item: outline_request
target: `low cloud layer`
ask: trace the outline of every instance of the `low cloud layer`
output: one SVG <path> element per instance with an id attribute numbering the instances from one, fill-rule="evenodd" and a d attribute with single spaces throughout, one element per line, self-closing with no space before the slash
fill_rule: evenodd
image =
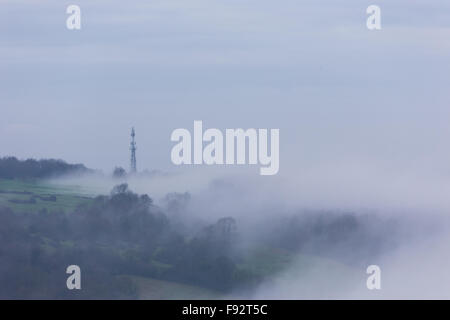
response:
<path id="1" fill-rule="evenodd" d="M 291 261 L 287 267 L 260 285 L 256 291 L 231 293 L 231 297 L 282 299 L 361 299 L 448 298 L 449 279 L 446 271 L 450 261 L 448 242 L 450 231 L 450 218 L 446 201 L 439 201 L 439 194 L 415 184 L 408 188 L 407 179 L 401 189 L 389 184 L 388 180 L 380 181 L 383 176 L 372 177 L 370 189 L 356 183 L 352 188 L 343 188 L 344 180 L 348 185 L 351 173 L 345 179 L 343 171 L 333 185 L 329 181 L 297 180 L 278 177 L 269 181 L 245 170 L 233 177 L 211 169 L 206 174 L 202 170 L 182 173 L 161 174 L 150 177 L 136 177 L 127 179 L 131 189 L 151 196 L 161 208 L 168 210 L 167 194 L 189 194 L 176 199 L 183 199 L 172 213 L 189 228 L 214 222 L 221 217 L 232 216 L 237 220 L 244 247 L 253 243 L 275 242 L 280 231 L 293 216 L 300 216 L 299 226 L 304 226 L 303 232 L 310 233 L 316 222 L 325 213 L 324 220 L 349 214 L 355 216 L 359 231 L 336 228 L 339 241 L 327 244 L 321 236 L 306 235 L 299 255 Z M 91 178 L 53 181 L 57 183 L 84 185 L 104 192 L 118 181 L 108 178 Z M 371 264 L 379 265 L 382 272 L 382 290 L 368 290 L 366 286 L 366 267 Z M 421 198 L 413 196 L 417 192 L 421 192 Z M 379 190 L 375 197 L 370 191 Z"/>

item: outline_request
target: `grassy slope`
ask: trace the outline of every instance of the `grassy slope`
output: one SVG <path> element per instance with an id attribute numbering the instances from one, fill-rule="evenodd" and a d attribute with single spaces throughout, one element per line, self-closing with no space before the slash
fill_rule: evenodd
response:
<path id="1" fill-rule="evenodd" d="M 263 277 L 263 286 L 257 289 L 257 294 L 254 298 L 283 299 L 303 299 L 314 298 L 318 299 L 339 297 L 339 293 L 357 287 L 365 285 L 365 270 L 358 270 L 331 259 L 303 254 L 293 254 L 286 251 L 274 248 L 260 247 L 249 252 L 242 263 L 238 265 L 238 269 L 243 269 L 253 274 L 257 274 Z M 141 277 L 131 277 L 137 286 L 139 299 L 147 300 L 168 299 L 195 299 L 199 300 L 212 299 L 246 299 L 254 297 L 250 292 L 245 293 L 237 291 L 227 295 L 204 288 L 173 282 Z"/>
<path id="2" fill-rule="evenodd" d="M 93 195 L 89 195 L 86 191 L 76 186 L 67 186 L 53 185 L 48 182 L 28 180 L 30 181 L 0 179 L 0 206 L 8 207 L 16 211 L 37 211 L 45 208 L 50 211 L 61 210 L 66 212 L 72 210 L 80 204 L 82 203 L 89 202 Z M 35 203 L 13 203 L 8 200 L 17 200 L 26 201 L 32 199 L 30 198 L 35 197 Z M 57 201 L 45 201 L 37 197 L 48 197 L 50 196 L 55 196 Z M 30 194 L 19 194 L 14 192 L 26 192 Z"/>
<path id="3" fill-rule="evenodd" d="M 221 294 L 217 292 L 203 288 L 190 285 L 173 282 L 141 277 L 132 276 L 131 277 L 137 286 L 138 290 L 139 299 L 146 300 L 155 300 L 164 299 L 173 300 L 196 299 L 200 300 L 207 299 L 221 299 Z"/>

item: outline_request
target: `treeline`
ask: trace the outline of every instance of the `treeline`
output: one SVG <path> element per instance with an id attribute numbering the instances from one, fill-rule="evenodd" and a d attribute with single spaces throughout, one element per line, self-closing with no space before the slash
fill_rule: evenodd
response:
<path id="1" fill-rule="evenodd" d="M 47 178 L 71 174 L 82 174 L 91 173 L 94 171 L 87 168 L 82 164 L 69 164 L 62 160 L 48 159 L 35 160 L 35 159 L 20 160 L 15 157 L 4 157 L 0 159 L 0 178 L 9 179 L 17 179 L 40 178 Z"/>
<path id="2" fill-rule="evenodd" d="M 392 246 L 390 241 L 395 230 L 394 224 L 348 214 L 317 213 L 285 218 L 275 217 L 272 221 L 254 222 L 248 231 L 238 230 L 235 220 L 229 217 L 222 218 L 212 225 L 200 225 L 194 230 L 187 231 L 175 218 L 168 215 L 155 205 L 149 196 L 133 193 L 125 183 L 114 187 L 110 195 L 97 197 L 90 203 L 80 206 L 72 213 L 50 212 L 44 209 L 37 212 L 15 212 L 6 208 L 0 208 L 0 299 L 133 299 L 138 297 L 137 288 L 129 276 L 140 276 L 185 283 L 215 290 L 224 293 L 239 289 L 251 290 L 267 279 L 257 270 L 259 265 L 272 262 L 258 259 L 248 268 L 243 267 L 249 254 L 247 250 L 250 233 L 254 234 L 253 246 L 263 246 L 267 248 L 281 248 L 293 253 L 334 254 L 340 259 L 351 254 L 371 260 L 387 245 Z M 82 273 L 82 290 L 68 290 L 65 285 L 68 275 L 64 272 L 69 265 L 79 265 Z M 171 195 L 169 207 L 178 211 L 188 199 L 187 194 L 178 197 Z"/>
<path id="3" fill-rule="evenodd" d="M 259 243 L 295 252 L 324 256 L 351 265 L 367 265 L 384 252 L 395 249 L 398 244 L 399 225 L 395 220 L 385 219 L 373 214 L 358 214 L 347 212 L 338 213 L 330 211 L 307 211 L 300 214 L 271 218 L 258 223 L 255 227 L 260 231 L 257 237 Z"/>
<path id="4" fill-rule="evenodd" d="M 68 214 L 43 210 L 36 213 L 18 213 L 4 208 L 0 210 L 0 299 L 32 299 L 36 298 L 51 299 L 59 298 L 114 299 L 132 299 L 137 297 L 137 290 L 128 275 L 142 276 L 187 283 L 225 292 L 237 286 L 239 276 L 233 256 L 232 248 L 236 234 L 235 221 L 231 218 L 222 218 L 215 224 L 203 228 L 197 233 L 188 238 L 173 228 L 167 216 L 159 209 L 147 195 L 138 195 L 128 190 L 127 184 L 116 186 L 110 196 L 98 196 L 91 204 L 79 207 L 75 212 Z M 82 271 L 82 290 L 69 291 L 66 287 L 66 267 L 73 264 L 79 265 Z"/>

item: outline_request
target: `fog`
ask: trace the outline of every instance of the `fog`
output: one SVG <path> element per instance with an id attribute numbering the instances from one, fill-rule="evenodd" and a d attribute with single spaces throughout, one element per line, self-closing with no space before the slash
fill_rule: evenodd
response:
<path id="1" fill-rule="evenodd" d="M 131 176 L 124 179 L 135 192 L 148 194 L 166 212 L 192 230 L 227 216 L 236 218 L 239 230 L 241 251 L 250 248 L 256 243 L 274 242 L 293 217 L 300 217 L 299 224 L 307 228 L 301 232 L 313 232 L 316 220 L 331 221 L 347 214 L 357 217 L 358 231 L 337 228 L 338 241 L 334 243 L 323 242 L 323 236 L 307 236 L 302 241 L 301 254 L 290 262 L 288 267 L 258 286 L 257 290 L 232 292 L 228 297 L 259 299 L 397 299 L 448 298 L 450 257 L 449 250 L 450 219 L 448 203 L 445 193 L 448 186 L 444 179 L 431 181 L 423 179 L 419 184 L 416 176 L 394 178 L 375 170 L 369 176 L 369 171 L 355 166 L 346 171 L 322 168 L 295 176 L 260 177 L 256 168 L 244 167 L 225 171 L 212 167 Z M 84 186 L 104 193 L 120 181 L 105 175 L 56 179 L 50 183 Z M 371 263 L 381 267 L 381 290 L 367 290 L 366 285 L 366 269 Z M 183 195 L 175 208 L 169 206 L 170 195 L 174 193 Z"/>
<path id="2" fill-rule="evenodd" d="M 449 299 L 449 287 L 450 279 L 448 274 L 449 262 L 448 225 L 437 234 L 429 235 L 420 237 L 412 236 L 402 240 L 400 247 L 387 254 L 385 253 L 372 261 L 381 267 L 381 290 L 367 290 L 366 285 L 367 274 L 364 267 L 354 268 L 349 268 L 331 260 L 322 261 L 306 265 L 300 260 L 296 262 L 286 271 L 281 274 L 271 283 L 262 285 L 252 298 L 261 299 Z"/>

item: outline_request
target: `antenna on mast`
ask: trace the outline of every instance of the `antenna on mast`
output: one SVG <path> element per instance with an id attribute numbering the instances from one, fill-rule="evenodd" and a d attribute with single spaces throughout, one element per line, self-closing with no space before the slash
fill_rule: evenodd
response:
<path id="1" fill-rule="evenodd" d="M 136 173 L 137 169 L 136 164 L 136 150 L 135 133 L 134 127 L 132 127 L 131 134 L 131 138 L 130 148 L 131 152 L 130 167 L 130 172 L 132 173 Z"/>

